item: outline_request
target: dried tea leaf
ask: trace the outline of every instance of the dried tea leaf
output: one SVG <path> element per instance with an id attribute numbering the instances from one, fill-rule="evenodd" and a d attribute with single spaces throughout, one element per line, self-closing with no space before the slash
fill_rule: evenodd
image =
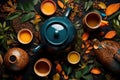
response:
<path id="1" fill-rule="evenodd" d="M 54 76 L 53 74 L 53 80 L 60 80 L 60 76 L 57 72 Z"/>
<path id="2" fill-rule="evenodd" d="M 58 0 L 57 3 L 59 6 L 59 7 L 63 9 L 65 5 L 64 5 L 62 1 Z"/>
<path id="3" fill-rule="evenodd" d="M 101 70 L 98 68 L 92 68 L 92 70 L 90 72 L 93 74 L 101 74 Z"/>
<path id="4" fill-rule="evenodd" d="M 87 32 L 83 33 L 81 39 L 82 37 L 83 42 L 84 41 L 88 40 L 89 36 L 89 34 L 90 33 Z"/>
<path id="5" fill-rule="evenodd" d="M 104 37 L 104 38 L 109 39 L 111 39 L 115 37 L 117 33 L 115 32 L 117 31 L 112 30 L 108 32 L 107 32 Z"/>
<path id="6" fill-rule="evenodd" d="M 56 66 L 56 70 L 60 73 L 62 70 L 62 66 L 58 63 Z"/>
<path id="7" fill-rule="evenodd" d="M 110 4 L 106 9 L 105 12 L 107 16 L 109 16 L 118 11 L 120 7 L 120 3 L 112 3 L 114 4 Z"/>
<path id="8" fill-rule="evenodd" d="M 106 4 L 103 2 L 99 2 L 98 6 L 102 9 L 106 9 Z"/>

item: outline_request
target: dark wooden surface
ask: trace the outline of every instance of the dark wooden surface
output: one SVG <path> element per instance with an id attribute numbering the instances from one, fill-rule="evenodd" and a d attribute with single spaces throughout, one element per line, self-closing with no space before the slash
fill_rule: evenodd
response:
<path id="1" fill-rule="evenodd" d="M 12 71 L 8 69 L 7 70 L 7 66 L 4 71 L 3 71 L 4 70 L 0 71 L 1 75 L 3 72 L 7 72 L 6 73 L 11 75 L 15 76 L 14 75 L 18 76 L 22 75 L 23 76 L 23 80 L 47 80 L 44 78 L 42 78 L 36 75 L 34 72 L 33 68 L 34 64 L 39 58 L 44 57 L 48 58 L 52 63 L 53 64 L 51 73 L 50 74 L 47 79 L 48 80 L 52 80 L 53 74 L 55 74 L 55 66 L 54 61 L 58 59 L 58 60 L 62 60 L 61 59 L 66 57 L 67 53 L 65 53 L 65 52 L 61 54 L 57 54 L 57 55 L 53 53 L 49 53 L 49 50 L 46 50 L 46 47 L 43 47 L 42 50 L 41 50 L 37 53 L 33 55 L 35 56 L 29 56 L 30 59 L 28 64 L 26 68 L 24 70 L 17 72 Z M 29 53 L 29 49 L 26 48 L 30 48 L 32 44 L 29 45 L 25 45 L 27 46 L 22 45 L 19 47 L 21 47 L 26 50 L 27 50 L 28 54 Z M 107 0 L 108 2 L 108 4 L 119 2 L 120 2 L 120 0 Z M 94 78 L 94 80 L 103 80 L 99 78 L 100 77 L 95 75 Z M 36 7 L 35 5 L 37 11 L 40 13 L 39 7 L 40 5 L 39 3 Z M 24 3 L 25 2 L 30 1 L 28 0 L 18 0 Z M 5 80 L 13 80 L 13 77 L 11 77 L 13 76 L 9 77 L 10 78 Z M 0 0 L 0 3 L 4 3 L 5 0 Z M 5 20 L 1 18 L 0 20 L 1 22 Z M 4 80 L 2 79 L 0 78 L 0 80 Z M 46 20 L 48 18 L 47 16 Z M 67 62 L 66 59 L 65 62 Z M 4 65 L 3 67 L 5 67 Z M 62 78 L 61 80 L 63 80 Z"/>

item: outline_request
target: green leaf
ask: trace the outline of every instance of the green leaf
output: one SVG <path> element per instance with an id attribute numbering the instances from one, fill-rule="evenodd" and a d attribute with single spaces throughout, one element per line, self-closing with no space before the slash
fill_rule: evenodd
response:
<path id="1" fill-rule="evenodd" d="M 26 14 L 22 16 L 21 21 L 22 23 L 27 21 L 35 16 L 35 13 L 33 12 Z"/>
<path id="2" fill-rule="evenodd" d="M 120 22 L 120 15 L 119 13 L 118 19 Z"/>
<path id="3" fill-rule="evenodd" d="M 0 38 L 1 39 L 3 39 L 5 37 L 1 35 Z"/>
<path id="4" fill-rule="evenodd" d="M 6 25 L 6 22 L 3 22 L 3 26 L 5 29 Z"/>
<path id="5" fill-rule="evenodd" d="M 10 27 L 8 26 L 9 27 L 5 27 L 4 30 L 5 31 L 9 30 Z"/>
<path id="6" fill-rule="evenodd" d="M 80 71 L 76 71 L 75 74 L 75 78 L 80 79 L 83 75 L 81 69 Z"/>
<path id="7" fill-rule="evenodd" d="M 19 12 L 13 12 L 15 13 L 11 13 L 8 17 L 7 15 L 7 20 L 12 20 L 18 17 L 23 13 Z"/>
<path id="8" fill-rule="evenodd" d="M 23 4 L 19 2 L 17 6 L 17 9 L 24 10 Z"/>
<path id="9" fill-rule="evenodd" d="M 0 23 L 0 28 L 2 28 L 2 23 Z"/>
<path id="10" fill-rule="evenodd" d="M 85 11 L 87 11 L 92 7 L 93 1 L 90 0 L 84 3 L 84 7 Z"/>
<path id="11" fill-rule="evenodd" d="M 65 65 L 64 64 L 63 69 L 68 76 L 72 71 L 72 67 Z"/>
<path id="12" fill-rule="evenodd" d="M 33 2 L 29 2 L 27 3 L 26 3 L 23 5 L 24 9 L 24 11 L 28 12 L 33 11 L 35 10 Z"/>
<path id="13" fill-rule="evenodd" d="M 66 73 L 67 73 L 68 76 L 72 71 L 72 68 L 69 66 Z"/>
<path id="14" fill-rule="evenodd" d="M 92 74 L 88 74 L 88 75 L 83 76 L 84 80 L 93 80 L 93 78 Z"/>
<path id="15" fill-rule="evenodd" d="M 83 70 L 83 75 L 84 75 L 88 73 L 89 73 L 89 72 L 93 66 L 93 65 L 88 66 L 88 64 Z"/>
<path id="16" fill-rule="evenodd" d="M 40 2 L 42 1 L 38 0 L 33 0 L 33 4 L 36 5 Z"/>

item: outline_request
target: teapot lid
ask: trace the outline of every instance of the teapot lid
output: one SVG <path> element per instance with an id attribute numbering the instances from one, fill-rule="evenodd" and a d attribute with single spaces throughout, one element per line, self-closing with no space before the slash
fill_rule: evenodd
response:
<path id="1" fill-rule="evenodd" d="M 68 31 L 66 27 L 65 26 L 65 25 L 58 23 L 53 23 L 51 24 L 47 27 L 44 35 L 45 35 L 45 37 L 46 41 L 50 43 L 51 44 L 56 45 L 60 45 L 64 43 L 65 43 L 68 38 Z"/>
<path id="2" fill-rule="evenodd" d="M 53 17 L 45 21 L 43 25 L 42 25 L 40 30 L 42 39 L 46 42 L 45 43 L 49 44 L 53 46 L 60 46 L 58 47 L 62 46 L 65 47 L 65 45 L 66 45 L 73 40 L 75 34 L 75 30 L 71 22 L 65 17 Z"/>

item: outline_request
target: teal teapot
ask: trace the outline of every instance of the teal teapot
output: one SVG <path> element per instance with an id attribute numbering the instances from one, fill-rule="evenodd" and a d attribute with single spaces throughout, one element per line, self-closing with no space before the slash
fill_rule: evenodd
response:
<path id="1" fill-rule="evenodd" d="M 46 20 L 40 28 L 40 33 L 42 40 L 42 44 L 38 45 L 33 51 L 34 53 L 38 51 L 41 47 L 46 46 L 47 46 L 53 49 L 54 50 L 60 50 L 66 48 L 73 40 L 75 36 L 76 32 L 76 31 L 72 23 L 68 18 L 69 15 L 71 11 L 71 8 L 68 8 L 65 14 L 63 15 L 65 16 L 59 17 L 52 17 Z"/>

